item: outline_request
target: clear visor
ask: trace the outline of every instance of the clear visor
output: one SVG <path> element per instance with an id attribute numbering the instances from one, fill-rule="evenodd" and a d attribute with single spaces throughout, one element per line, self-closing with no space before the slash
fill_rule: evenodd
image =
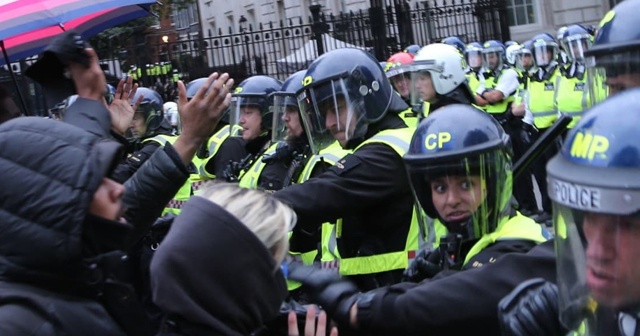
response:
<path id="1" fill-rule="evenodd" d="M 575 36 L 571 36 L 563 40 L 562 44 L 564 49 L 568 56 L 571 61 L 576 62 L 584 63 L 585 59 L 585 53 L 590 47 L 592 43 L 590 35 L 577 35 Z"/>
<path id="2" fill-rule="evenodd" d="M 303 125 L 308 137 L 313 154 L 317 154 L 323 149 L 338 140 L 342 148 L 346 146 L 348 141 L 354 138 L 365 136 L 366 126 L 364 104 L 362 97 L 348 91 L 348 86 L 345 79 L 339 78 L 314 87 L 307 88 L 298 95 L 298 104 L 301 112 Z"/>
<path id="3" fill-rule="evenodd" d="M 553 215 L 557 261 L 560 320 L 568 329 L 577 330 L 587 319 L 592 329 L 597 321 L 595 311 L 603 308 L 618 311 L 633 307 L 637 308 L 640 303 L 640 234 L 640 215 L 616 215 L 578 210 L 556 202 L 553 206 Z M 576 194 L 575 197 L 583 197 Z"/>
<path id="4" fill-rule="evenodd" d="M 298 106 L 297 100 L 294 94 L 276 94 L 274 97 L 274 102 L 272 128 L 272 142 L 275 143 L 285 140 L 290 140 L 299 139 L 303 134 L 303 129 Z"/>
<path id="5" fill-rule="evenodd" d="M 465 53 L 465 59 L 469 67 L 475 70 L 483 66 L 483 61 L 482 50 L 477 49 L 479 50 L 467 50 Z"/>
<path id="6" fill-rule="evenodd" d="M 520 49 L 516 55 L 516 66 L 519 70 L 524 71 L 530 71 L 534 66 L 533 57 L 531 51 L 527 49 Z"/>
<path id="7" fill-rule="evenodd" d="M 589 87 L 589 98 L 594 104 L 602 101 L 611 95 L 636 87 L 640 87 L 640 52 L 635 51 L 630 52 L 594 57 L 589 57 L 586 59 L 587 73 L 587 79 Z"/>
<path id="8" fill-rule="evenodd" d="M 462 235 L 465 240 L 477 239 L 495 230 L 497 224 L 504 218 L 509 218 L 504 215 L 510 201 L 511 193 L 511 175 L 498 167 L 509 167 L 506 156 L 499 151 L 489 152 L 442 163 L 433 160 L 429 161 L 406 163 L 412 187 L 419 202 L 427 213 L 434 211 L 436 216 L 447 226 L 449 230 Z M 435 149 L 444 147 L 449 140 L 445 131 L 440 133 L 427 135 L 424 142 L 425 147 Z"/>
<path id="9" fill-rule="evenodd" d="M 493 49 L 485 49 L 482 54 L 483 58 L 483 65 L 486 69 L 490 70 L 494 70 L 498 69 L 502 66 L 503 62 L 502 57 L 502 50 L 498 51 Z"/>
<path id="10" fill-rule="evenodd" d="M 410 87 L 411 89 L 411 104 L 414 108 L 414 110 L 420 111 L 423 102 L 427 102 L 432 103 L 436 101 L 437 96 L 434 84 L 432 80 L 433 73 L 441 73 L 443 69 L 432 61 L 419 64 L 415 64 L 412 66 Z"/>
<path id="11" fill-rule="evenodd" d="M 400 67 L 393 68 L 386 73 L 387 77 L 391 83 L 395 91 L 399 93 L 403 98 L 409 98 L 411 93 L 410 84 L 411 80 L 410 69 L 409 65 Z"/>
<path id="12" fill-rule="evenodd" d="M 534 59 L 536 67 L 545 67 L 549 65 L 557 59 L 558 48 L 550 44 L 545 43 L 535 44 L 534 42 L 533 51 Z"/>
<path id="13" fill-rule="evenodd" d="M 246 141 L 250 141 L 260 136 L 264 129 L 264 125 L 262 125 L 262 114 L 261 107 L 264 101 L 263 96 L 232 96 L 229 108 L 229 123 L 232 129 L 230 136 L 237 136 L 241 137 Z"/>

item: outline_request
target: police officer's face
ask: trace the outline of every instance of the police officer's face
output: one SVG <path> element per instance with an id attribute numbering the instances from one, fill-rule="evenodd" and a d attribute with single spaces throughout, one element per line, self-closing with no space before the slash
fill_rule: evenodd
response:
<path id="1" fill-rule="evenodd" d="M 130 129 L 132 134 L 134 138 L 141 138 L 146 133 L 147 129 L 146 125 L 146 121 L 143 113 L 135 113 L 132 122 Z"/>
<path id="2" fill-rule="evenodd" d="M 521 64 L 525 69 L 529 69 L 530 68 L 533 66 L 533 59 L 531 54 L 529 53 L 524 53 L 520 56 Z"/>
<path id="3" fill-rule="evenodd" d="M 459 222 L 471 217 L 475 212 L 484 200 L 486 196 L 481 187 L 481 178 L 478 176 L 446 176 L 430 181 L 432 199 L 434 207 L 442 219 L 448 222 Z"/>
<path id="4" fill-rule="evenodd" d="M 587 284 L 594 299 L 599 303 L 605 306 L 619 309 L 640 303 L 640 216 L 620 216 L 592 213 L 585 213 L 583 221 L 584 234 L 587 242 L 586 257 L 587 268 L 586 273 Z"/>
<path id="5" fill-rule="evenodd" d="M 349 108 L 347 103 L 344 98 L 341 96 L 336 98 L 337 106 L 334 105 L 333 100 L 329 99 L 329 102 L 323 107 L 321 107 L 321 112 L 325 117 L 325 126 L 331 133 L 334 139 L 336 139 L 344 148 L 352 135 L 356 125 L 356 118 L 355 113 L 352 113 Z"/>
<path id="6" fill-rule="evenodd" d="M 496 52 L 486 53 L 487 67 L 488 65 L 489 69 L 494 70 L 496 69 L 499 63 L 499 57 L 497 53 Z"/>
<path id="7" fill-rule="evenodd" d="M 102 182 L 94 194 L 89 209 L 89 213 L 108 220 L 125 222 L 123 218 L 124 210 L 121 200 L 125 190 L 123 185 L 108 178 L 103 178 Z"/>
<path id="8" fill-rule="evenodd" d="M 405 98 L 409 98 L 410 96 L 410 79 L 403 75 L 402 73 L 391 78 L 391 81 L 395 89 L 401 96 Z"/>
<path id="9" fill-rule="evenodd" d="M 261 132 L 261 127 L 262 117 L 259 109 L 255 107 L 246 106 L 241 108 L 240 125 L 243 129 L 242 134 L 242 138 L 246 141 L 250 141 L 258 138 Z"/>
<path id="10" fill-rule="evenodd" d="M 303 130 L 300 121 L 298 110 L 297 108 L 290 106 L 286 107 L 286 108 L 282 118 L 285 123 L 286 132 L 287 138 L 297 138 L 301 136 Z"/>
<path id="11" fill-rule="evenodd" d="M 428 72 L 422 72 L 418 74 L 416 86 L 422 100 L 430 103 L 434 102 L 436 97 L 436 93 L 433 84 L 430 73 Z"/>

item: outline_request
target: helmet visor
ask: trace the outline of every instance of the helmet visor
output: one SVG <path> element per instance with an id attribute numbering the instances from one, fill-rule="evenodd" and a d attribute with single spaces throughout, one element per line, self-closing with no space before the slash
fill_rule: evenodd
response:
<path id="1" fill-rule="evenodd" d="M 580 35 L 570 36 L 562 41 L 563 47 L 571 61 L 576 62 L 584 63 L 585 59 L 585 53 L 590 47 L 592 43 L 590 35 L 586 34 L 587 35 Z"/>
<path id="2" fill-rule="evenodd" d="M 466 50 L 465 55 L 466 61 L 469 66 L 470 67 L 474 69 L 480 68 L 483 64 L 483 60 L 482 51 L 478 49 L 476 50 Z"/>
<path id="3" fill-rule="evenodd" d="M 436 98 L 436 92 L 435 85 L 432 80 L 434 73 L 442 72 L 442 68 L 431 61 L 426 61 L 419 64 L 417 63 L 412 66 L 411 77 L 411 104 L 418 112 L 423 102 L 434 102 Z"/>
<path id="4" fill-rule="evenodd" d="M 489 48 L 483 50 L 483 65 L 486 69 L 491 70 L 495 70 L 500 69 L 503 64 L 503 53 L 502 49 L 496 48 Z"/>
<path id="5" fill-rule="evenodd" d="M 516 66 L 519 70 L 524 71 L 531 71 L 534 66 L 533 58 L 532 53 L 529 49 L 520 49 L 516 54 Z"/>
<path id="6" fill-rule="evenodd" d="M 265 101 L 263 96 L 255 96 L 237 95 L 231 97 L 231 103 L 229 109 L 229 123 L 231 126 L 231 132 L 230 136 L 240 136 L 246 141 L 250 141 L 260 136 L 264 129 L 264 125 L 262 125 L 262 107 Z"/>
<path id="7" fill-rule="evenodd" d="M 282 94 L 278 93 L 274 95 L 274 102 L 272 126 L 272 142 L 276 143 L 283 140 L 291 140 L 300 138 L 303 134 L 303 129 L 298 106 L 297 100 L 294 94 Z"/>
<path id="8" fill-rule="evenodd" d="M 640 264 L 638 260 L 640 256 L 640 217 L 637 213 L 633 215 L 620 215 L 579 210 L 555 201 L 553 208 L 553 215 L 557 261 L 560 320 L 566 327 L 576 330 L 586 318 L 597 324 L 595 309 L 599 306 L 618 311 L 631 307 L 637 307 L 640 302 Z M 588 192 L 588 190 L 579 190 L 575 187 L 567 192 Z M 585 196 L 573 193 L 573 197 L 580 198 Z"/>
<path id="9" fill-rule="evenodd" d="M 337 140 L 346 149 L 347 142 L 354 138 L 362 136 L 366 133 L 364 103 L 363 99 L 354 92 L 349 92 L 346 79 L 338 78 L 319 85 L 307 88 L 298 95 L 298 104 L 303 117 L 302 119 L 304 127 L 307 132 L 312 151 L 315 154 Z"/>
<path id="10" fill-rule="evenodd" d="M 609 96 L 631 88 L 640 87 L 640 51 L 629 51 L 621 53 L 591 56 L 586 59 L 587 73 L 589 88 L 590 101 L 594 103 L 600 102 Z"/>
<path id="11" fill-rule="evenodd" d="M 477 239 L 488 233 L 495 231 L 502 215 L 510 201 L 511 193 L 511 174 L 504 169 L 510 169 L 510 162 L 501 150 L 493 150 L 488 152 L 454 158 L 427 160 L 405 158 L 406 164 L 412 187 L 419 202 L 427 214 L 439 218 L 447 227 L 451 231 L 462 235 L 464 239 Z M 424 144 L 427 148 L 431 147 L 436 148 L 446 142 L 447 132 L 427 136 Z"/>
<path id="12" fill-rule="evenodd" d="M 556 60 L 558 49 L 555 43 L 541 42 L 535 42 L 533 46 L 533 52 L 535 64 L 538 67 L 545 67 L 551 64 Z"/>
<path id="13" fill-rule="evenodd" d="M 387 77 L 390 81 L 393 86 L 394 90 L 400 94 L 404 98 L 409 98 L 411 94 L 411 87 L 410 85 L 411 81 L 410 70 L 410 66 L 399 66 L 392 68 L 386 72 Z"/>

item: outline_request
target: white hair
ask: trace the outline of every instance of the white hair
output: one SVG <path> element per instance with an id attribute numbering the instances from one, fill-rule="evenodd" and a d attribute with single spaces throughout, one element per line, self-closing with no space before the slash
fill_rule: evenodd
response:
<path id="1" fill-rule="evenodd" d="M 251 189 L 241 188 L 235 184 L 212 181 L 203 188 L 198 196 L 205 198 L 223 208 L 235 217 L 257 236 L 257 237 L 273 255 L 278 265 L 283 261 L 289 249 L 288 234 L 297 221 L 297 216 L 291 208 L 265 192 Z"/>

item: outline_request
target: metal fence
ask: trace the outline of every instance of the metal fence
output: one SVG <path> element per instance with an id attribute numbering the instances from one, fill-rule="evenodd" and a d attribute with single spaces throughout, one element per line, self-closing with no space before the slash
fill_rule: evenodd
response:
<path id="1" fill-rule="evenodd" d="M 133 65 L 141 69 L 157 62 L 167 62 L 181 74 L 183 81 L 207 76 L 214 71 L 230 73 L 237 83 L 250 76 L 262 74 L 272 76 L 283 80 L 295 71 L 304 69 L 319 55 L 336 48 L 351 47 L 363 48 L 382 61 L 411 44 L 427 45 L 449 36 L 458 36 L 467 42 L 493 39 L 506 40 L 510 39 L 505 0 L 435 0 L 425 1 L 411 6 L 403 0 L 371 0 L 371 7 L 366 10 L 335 14 L 323 12 L 319 5 L 313 5 L 309 8 L 311 15 L 305 22 L 301 19 L 262 23 L 255 26 L 233 27 L 190 39 L 167 43 L 162 42 L 157 36 L 152 37 L 138 34 L 128 42 L 126 48 L 117 50 L 111 46 L 94 46 L 103 62 L 103 67 L 113 82 Z M 38 85 L 18 73 L 18 84 L 32 114 L 45 115 L 47 104 Z M 171 75 L 149 75 L 142 70 L 139 80 L 144 86 L 151 86 L 159 79 L 165 82 Z M 15 93 L 14 86 L 6 71 L 0 70 L 0 84 Z M 23 60 L 21 67 L 27 67 Z"/>
<path id="2" fill-rule="evenodd" d="M 309 8 L 311 15 L 306 22 L 301 19 L 262 23 L 256 26 L 230 27 L 225 31 L 220 29 L 205 36 L 174 42 L 165 43 L 156 38 L 151 41 L 141 39 L 128 49 L 126 63 L 144 69 L 146 65 L 158 62 L 171 62 L 173 68 L 178 69 L 185 80 L 206 76 L 214 71 L 227 72 L 238 82 L 251 75 L 266 75 L 284 79 L 296 71 L 304 69 L 319 55 L 336 48 L 355 47 L 368 50 L 379 60 L 384 61 L 392 54 L 411 44 L 427 45 L 449 36 L 458 36 L 467 42 L 493 39 L 506 40 L 510 39 L 505 0 L 434 0 L 418 3 L 411 7 L 402 0 L 372 0 L 374 6 L 366 10 L 338 14 L 324 13 L 319 5 L 313 5 Z M 147 76 L 143 70 L 141 81 L 150 86 L 159 76 Z M 119 57 L 113 55 L 114 50 L 99 50 L 99 55 L 114 60 Z"/>

